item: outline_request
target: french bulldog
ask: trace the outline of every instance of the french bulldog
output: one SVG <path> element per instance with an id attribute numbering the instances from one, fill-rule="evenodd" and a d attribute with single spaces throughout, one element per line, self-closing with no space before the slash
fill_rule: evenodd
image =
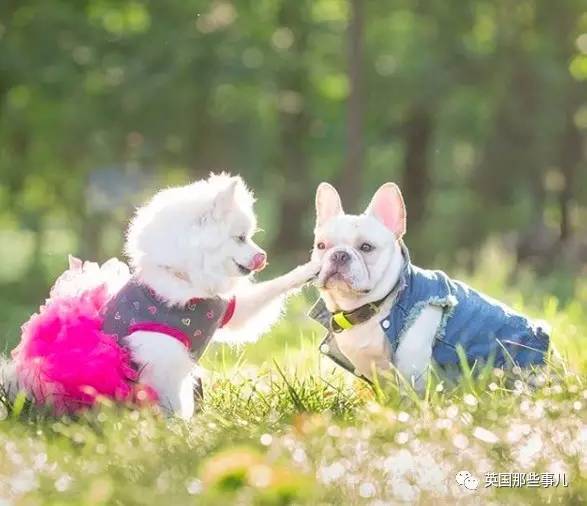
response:
<path id="1" fill-rule="evenodd" d="M 328 183 L 320 183 L 316 193 L 316 223 L 312 260 L 320 263 L 320 271 L 315 282 L 321 297 L 309 314 L 329 330 L 319 349 L 340 365 L 361 378 L 371 381 L 377 372 L 395 369 L 419 392 L 426 386 L 427 372 L 432 364 L 445 371 L 459 374 L 462 357 L 460 347 L 468 364 L 492 362 L 495 367 L 527 366 L 543 364 L 549 345 L 549 337 L 543 328 L 505 305 L 438 271 L 422 269 L 411 263 L 408 249 L 403 240 L 406 230 L 406 210 L 400 189 L 395 183 L 386 183 L 377 190 L 366 210 L 360 215 L 345 214 L 337 190 Z"/>

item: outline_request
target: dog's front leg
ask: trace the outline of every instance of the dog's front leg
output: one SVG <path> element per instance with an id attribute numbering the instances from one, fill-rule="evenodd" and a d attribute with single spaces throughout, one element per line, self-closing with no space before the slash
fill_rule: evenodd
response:
<path id="1" fill-rule="evenodd" d="M 432 356 L 432 349 L 435 337 L 442 320 L 443 310 L 439 307 L 430 305 L 423 310 L 415 321 L 406 332 L 400 342 L 393 361 L 397 369 L 418 393 L 423 393 L 426 387 L 428 370 Z"/>
<path id="2" fill-rule="evenodd" d="M 246 325 L 252 320 L 258 317 L 267 307 L 272 305 L 275 301 L 279 301 L 280 297 L 295 289 L 300 288 L 307 282 L 317 275 L 320 268 L 319 262 L 310 261 L 277 278 L 263 282 L 249 285 L 246 289 L 236 295 L 235 311 L 232 317 L 225 327 L 230 330 L 237 330 Z M 276 313 L 279 314 L 279 307 Z"/>

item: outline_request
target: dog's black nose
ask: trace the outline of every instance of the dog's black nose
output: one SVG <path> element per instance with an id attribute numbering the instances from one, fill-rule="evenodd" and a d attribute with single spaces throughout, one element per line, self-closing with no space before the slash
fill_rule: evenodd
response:
<path id="1" fill-rule="evenodd" d="M 342 265 L 346 263 L 350 260 L 350 255 L 345 251 L 336 251 L 332 254 L 331 258 L 332 262 L 338 264 L 338 265 Z"/>

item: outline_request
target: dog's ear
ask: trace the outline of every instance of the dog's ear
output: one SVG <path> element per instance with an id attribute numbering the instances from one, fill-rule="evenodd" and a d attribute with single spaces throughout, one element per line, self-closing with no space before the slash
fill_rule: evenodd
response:
<path id="1" fill-rule="evenodd" d="M 373 216 L 383 223 L 389 230 L 393 232 L 398 239 L 402 237 L 406 231 L 406 211 L 404 201 L 399 187 L 394 183 L 389 182 L 383 185 L 376 191 L 365 213 Z"/>
<path id="2" fill-rule="evenodd" d="M 339 195 L 336 189 L 328 183 L 322 182 L 318 187 L 316 193 L 316 225 L 317 227 L 323 224 L 330 219 L 340 214 L 344 213 Z"/>
<path id="3" fill-rule="evenodd" d="M 214 198 L 213 215 L 217 218 L 221 218 L 234 207 L 236 189 L 239 182 L 238 177 L 232 177 L 229 182 L 226 188 L 219 192 L 215 199 Z"/>

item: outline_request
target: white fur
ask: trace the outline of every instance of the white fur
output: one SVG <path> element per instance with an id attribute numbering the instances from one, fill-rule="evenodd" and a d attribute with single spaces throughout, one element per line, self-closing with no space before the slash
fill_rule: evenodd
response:
<path id="1" fill-rule="evenodd" d="M 160 333 L 139 331 L 130 335 L 127 340 L 135 361 L 141 366 L 142 370 L 140 381 L 153 387 L 159 394 L 163 408 L 184 418 L 192 417 L 194 407 L 193 395 L 194 369 L 196 365 L 192 360 L 187 350 L 176 340 Z M 244 332 L 249 340 L 268 330 L 275 320 L 270 319 L 280 316 L 281 309 L 281 300 L 286 293 L 301 286 L 315 274 L 317 269 L 315 264 L 307 263 L 278 278 L 258 284 L 251 284 L 246 291 L 238 293 L 234 315 L 226 327 L 218 331 L 223 340 L 230 340 L 234 333 Z"/>
<path id="2" fill-rule="evenodd" d="M 341 333 L 335 334 L 336 342 L 340 350 L 349 360 L 354 365 L 356 374 L 364 376 L 372 379 L 374 371 L 386 371 L 391 368 L 389 343 L 379 325 L 380 319 L 379 315 L 361 324 L 355 326 Z M 388 301 L 381 310 L 382 313 L 391 307 L 393 301 Z"/>
<path id="3" fill-rule="evenodd" d="M 406 230 L 406 212 L 399 188 L 392 183 L 385 184 L 376 193 L 364 214 L 356 216 L 344 214 L 337 191 L 330 185 L 323 183 L 318 187 L 316 198 L 317 215 L 312 259 L 321 262 L 321 269 L 316 283 L 329 311 L 353 310 L 365 304 L 379 300 L 391 291 L 398 281 L 404 262 L 399 242 Z M 426 383 L 426 375 L 431 359 L 432 345 L 442 318 L 442 309 L 432 306 L 426 307 L 402 337 L 395 354 L 391 356 L 388 341 L 380 324 L 388 315 L 395 300 L 389 298 L 381 307 L 376 315 L 367 321 L 335 335 L 338 347 L 354 366 L 358 374 L 371 378 L 374 371 L 390 370 L 390 359 L 399 372 L 418 390 L 422 390 Z M 333 260 L 337 252 L 349 253 L 349 261 L 344 265 L 339 265 Z M 360 251 L 364 242 L 374 247 L 370 252 Z"/>
<path id="4" fill-rule="evenodd" d="M 217 332 L 217 337 L 224 341 L 241 342 L 250 341 L 267 331 L 280 316 L 283 298 L 289 292 L 300 287 L 317 273 L 319 266 L 316 262 L 311 262 L 273 280 L 255 284 L 239 272 L 236 262 L 244 266 L 250 265 L 254 256 L 262 250 L 251 240 L 257 226 L 253 208 L 254 198 L 241 179 L 223 174 L 183 187 L 164 190 L 156 195 L 150 203 L 138 210 L 129 230 L 127 250 L 136 273 L 146 284 L 152 287 L 171 304 L 184 304 L 193 297 L 235 296 L 236 304 L 234 314 L 226 326 Z M 144 367 L 140 380 L 154 387 L 161 397 L 162 407 L 185 418 L 190 418 L 194 408 L 193 394 L 194 364 L 185 348 L 168 336 L 150 332 L 136 332 L 127 338 L 135 360 Z"/>
<path id="5" fill-rule="evenodd" d="M 256 220 L 253 209 L 254 198 L 241 179 L 223 174 L 185 186 L 165 189 L 156 194 L 150 202 L 138 209 L 129 229 L 126 250 L 135 274 L 150 282 L 152 287 L 172 303 L 182 303 L 194 297 L 211 297 L 231 293 L 242 279 L 234 262 L 247 266 L 255 255 L 263 250 L 253 242 L 252 237 L 256 230 Z M 237 240 L 238 236 L 244 236 L 244 243 Z"/>
<path id="6" fill-rule="evenodd" d="M 270 281 L 254 284 L 237 266 L 258 267 L 253 258 L 264 251 L 251 239 L 256 230 L 256 218 L 253 210 L 254 198 L 240 177 L 221 174 L 186 186 L 162 190 L 146 205 L 138 209 L 129 229 L 126 248 L 134 274 L 171 305 L 184 305 L 194 297 L 235 297 L 236 303 L 234 314 L 226 326 L 218 332 L 223 340 L 242 342 L 254 340 L 279 318 L 283 299 L 288 292 L 300 287 L 317 273 L 320 267 L 318 262 L 310 262 Z M 125 338 L 134 359 L 142 369 L 139 381 L 154 388 L 159 395 L 163 409 L 185 418 L 191 417 L 194 409 L 193 389 L 195 364 L 188 351 L 174 338 L 155 332 L 139 331 Z M 115 272 L 123 279 L 128 279 L 128 271 L 122 272 L 119 263 L 112 261 L 101 267 L 74 261 L 69 271 L 84 271 L 83 285 L 90 287 L 101 270 Z M 65 274 L 56 285 L 56 289 L 66 291 L 75 288 L 75 283 Z M 7 383 L 12 382 L 8 366 L 0 369 Z"/>
<path id="7" fill-rule="evenodd" d="M 139 331 L 130 335 L 127 339 L 128 346 L 141 371 L 140 381 L 154 388 L 159 396 L 161 407 L 186 419 L 192 416 L 194 408 L 192 372 L 194 368 L 194 364 L 186 348 L 178 341 L 166 335 L 155 332 Z"/>
<path id="8" fill-rule="evenodd" d="M 443 312 L 440 307 L 429 305 L 422 312 L 402 337 L 399 344 L 394 357 L 394 363 L 399 372 L 407 379 L 415 390 L 419 392 L 423 391 L 426 385 L 427 375 L 428 369 L 431 362 L 433 342 L 442 320 Z"/>

